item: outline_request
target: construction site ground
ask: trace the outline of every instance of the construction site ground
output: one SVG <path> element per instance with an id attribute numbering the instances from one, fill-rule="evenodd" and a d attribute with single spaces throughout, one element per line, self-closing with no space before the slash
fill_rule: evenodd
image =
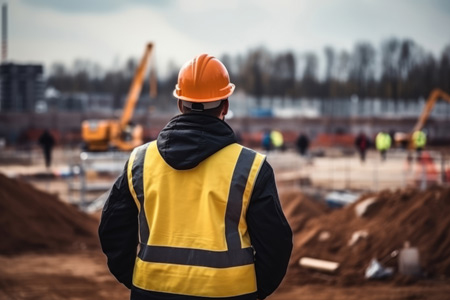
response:
<path id="1" fill-rule="evenodd" d="M 361 162 L 356 154 L 344 156 L 338 151 L 329 151 L 326 156 L 309 158 L 301 157 L 293 151 L 268 153 L 268 159 L 275 171 L 282 207 L 294 232 L 294 248 L 287 274 L 281 286 L 269 299 L 449 299 L 450 285 L 450 190 L 442 182 L 441 163 L 436 160 L 426 167 L 408 159 L 405 152 L 398 151 L 389 153 L 386 161 L 382 161 L 375 151 L 369 153 L 366 162 Z M 51 170 L 45 169 L 42 156 L 38 149 L 25 152 L 12 152 L 10 160 L 3 150 L 0 166 L 0 234 L 3 238 L 0 248 L 0 299 L 129 299 L 129 291 L 116 281 L 109 272 L 95 233 L 101 212 L 97 210 L 88 214 L 79 210 L 80 197 L 70 189 L 73 179 L 69 174 L 70 167 L 79 164 L 79 151 L 71 149 L 55 149 Z M 385 279 L 365 279 L 364 273 L 371 258 L 383 259 L 402 245 L 407 240 L 420 249 L 422 273 L 420 277 L 410 277 L 397 274 Z M 338 272 L 328 273 L 300 267 L 297 261 L 304 256 L 339 262 Z M 330 209 L 324 199 L 331 192 L 337 190 L 354 194 L 360 200 L 344 208 Z M 355 205 L 371 197 L 379 200 L 364 217 L 355 216 Z M 366 230 L 369 234 L 350 246 L 349 241 L 353 233 Z M 396 270 L 396 259 L 386 261 L 386 266 Z M 95 176 L 88 179 L 96 180 Z"/>

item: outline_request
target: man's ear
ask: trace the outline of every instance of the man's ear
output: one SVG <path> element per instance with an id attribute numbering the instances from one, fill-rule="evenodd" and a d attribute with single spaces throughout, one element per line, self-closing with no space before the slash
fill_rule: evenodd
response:
<path id="1" fill-rule="evenodd" d="M 181 100 L 179 98 L 177 101 L 177 105 L 180 112 L 181 113 L 183 113 L 183 105 Z"/>
<path id="2" fill-rule="evenodd" d="M 229 103 L 228 99 L 226 100 L 224 100 L 223 108 L 220 116 L 222 119 L 223 120 L 227 114 L 229 109 Z"/>

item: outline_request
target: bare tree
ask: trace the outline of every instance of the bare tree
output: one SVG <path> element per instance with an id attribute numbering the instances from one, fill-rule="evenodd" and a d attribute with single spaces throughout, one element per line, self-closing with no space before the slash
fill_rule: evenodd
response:
<path id="1" fill-rule="evenodd" d="M 388 40 L 383 42 L 381 48 L 381 77 L 380 81 L 381 91 L 382 96 L 389 98 L 393 98 L 397 99 L 399 95 L 398 90 L 398 84 L 397 79 L 399 75 L 398 66 L 397 62 L 399 54 L 400 43 L 396 38 L 392 38 Z"/>
<path id="2" fill-rule="evenodd" d="M 327 92 L 326 96 L 329 97 L 336 97 L 336 88 L 335 71 L 336 55 L 335 51 L 331 46 L 327 46 L 324 50 L 325 53 L 326 65 L 325 80 L 324 85 L 326 88 Z"/>
<path id="3" fill-rule="evenodd" d="M 360 96 L 360 98 L 365 98 L 368 94 L 370 86 L 374 82 L 375 68 L 375 64 L 376 52 L 374 48 L 370 43 L 367 42 L 357 43 L 352 54 L 352 60 L 350 74 L 350 80 L 354 86 L 354 92 Z"/>
<path id="4" fill-rule="evenodd" d="M 320 81 L 318 74 L 319 60 L 316 53 L 311 52 L 295 54 L 291 51 L 273 53 L 263 47 L 252 49 L 246 55 L 240 54 L 233 56 L 224 53 L 221 59 L 228 69 L 231 78 L 238 88 L 255 97 L 260 106 L 263 96 L 275 97 L 275 96 L 296 98 L 300 96 L 338 98 L 358 94 L 360 99 L 374 96 L 390 99 L 411 99 L 419 97 L 426 97 L 432 88 L 438 87 L 450 91 L 450 44 L 445 48 L 440 57 L 436 58 L 410 39 L 399 40 L 393 37 L 382 43 L 378 53 L 370 43 L 365 42 L 357 43 L 351 53 L 344 50 L 337 51 L 330 46 L 324 48 L 325 60 L 325 77 Z M 97 64 L 88 60 L 78 59 L 69 67 L 57 62 L 51 66 L 47 81 L 48 85 L 67 93 L 81 92 L 94 93 L 106 93 L 112 95 L 114 108 L 122 107 L 137 65 L 136 59 L 130 58 L 125 62 L 105 71 Z M 163 79 L 158 79 L 159 100 L 152 100 L 162 107 L 170 96 L 177 79 L 179 67 L 171 63 L 169 67 L 168 76 Z M 147 90 L 148 83 L 144 82 L 143 91 Z M 379 63 L 376 59 L 379 53 L 380 57 Z"/>
<path id="5" fill-rule="evenodd" d="M 444 48 L 444 49 L 441 55 L 441 56 L 439 64 L 439 81 L 438 86 L 442 89 L 448 93 L 450 93 L 450 44 Z"/>
<path id="6" fill-rule="evenodd" d="M 250 52 L 248 56 L 243 69 L 241 69 L 241 73 L 240 75 L 243 81 L 244 89 L 255 97 L 257 101 L 257 105 L 260 106 L 263 95 L 267 94 L 267 88 L 269 84 L 270 78 L 270 71 L 272 67 L 270 52 L 261 47 L 257 49 Z"/>
<path id="7" fill-rule="evenodd" d="M 318 60 L 317 55 L 311 52 L 309 52 L 304 55 L 304 61 L 305 65 L 303 70 L 303 74 L 300 86 L 300 94 L 307 97 L 311 97 L 316 96 L 320 93 L 319 89 L 318 72 Z"/>
<path id="8" fill-rule="evenodd" d="M 350 72 L 350 55 L 347 51 L 343 50 L 338 56 L 336 67 L 336 72 L 335 76 L 337 81 L 336 95 L 333 96 L 340 97 L 349 96 L 351 93 L 348 83 Z"/>
<path id="9" fill-rule="evenodd" d="M 278 95 L 284 98 L 287 96 L 293 97 L 295 94 L 296 70 L 296 63 L 295 58 L 292 52 L 289 52 L 276 56 L 273 65 L 273 70 L 271 74 L 271 95 Z"/>

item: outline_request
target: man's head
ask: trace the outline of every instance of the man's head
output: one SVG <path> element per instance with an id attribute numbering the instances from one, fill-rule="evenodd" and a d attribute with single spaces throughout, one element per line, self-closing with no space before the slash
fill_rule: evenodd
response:
<path id="1" fill-rule="evenodd" d="M 173 94 L 178 100 L 178 108 L 183 113 L 197 112 L 212 115 L 223 119 L 227 112 L 229 107 L 228 98 L 233 92 L 235 87 L 230 81 L 228 72 L 224 65 L 219 60 L 212 56 L 207 54 L 201 54 L 185 64 L 181 69 L 178 76 L 178 81 Z"/>

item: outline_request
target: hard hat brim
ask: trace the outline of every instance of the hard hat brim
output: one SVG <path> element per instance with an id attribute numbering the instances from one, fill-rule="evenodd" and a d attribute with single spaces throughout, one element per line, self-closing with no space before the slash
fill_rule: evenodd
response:
<path id="1" fill-rule="evenodd" d="M 233 83 L 229 83 L 227 87 L 226 87 L 221 90 L 225 92 L 224 93 L 215 97 L 199 98 L 195 98 L 184 96 L 179 94 L 179 89 L 175 88 L 173 92 L 173 96 L 178 99 L 187 101 L 192 102 L 200 103 L 205 102 L 211 102 L 225 99 L 232 95 L 235 89 L 235 85 Z"/>

